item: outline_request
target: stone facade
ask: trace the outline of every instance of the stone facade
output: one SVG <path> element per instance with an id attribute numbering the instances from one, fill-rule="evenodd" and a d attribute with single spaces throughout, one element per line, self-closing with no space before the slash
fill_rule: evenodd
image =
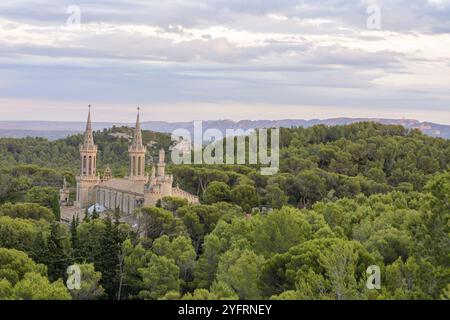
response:
<path id="1" fill-rule="evenodd" d="M 65 177 L 63 179 L 63 186 L 61 190 L 60 188 L 60 204 L 63 206 L 69 206 L 70 204 L 70 190 Z"/>
<path id="2" fill-rule="evenodd" d="M 98 176 L 96 169 L 97 147 L 94 143 L 91 119 L 91 114 L 89 109 L 88 119 L 83 143 L 80 147 L 81 165 L 80 175 L 76 177 L 77 184 L 76 191 L 76 199 L 75 206 L 78 208 L 85 208 L 97 203 L 109 209 L 114 210 L 118 207 L 121 212 L 128 214 L 132 213 L 134 209 L 144 206 L 153 206 L 162 198 L 168 196 L 174 196 L 187 199 L 189 203 L 199 203 L 199 198 L 177 187 L 173 187 L 173 175 L 165 175 L 165 152 L 162 148 L 159 153 L 159 160 L 157 164 L 157 168 L 152 167 L 152 173 L 150 177 L 145 173 L 145 162 L 146 148 L 142 142 L 142 134 L 140 124 L 140 116 L 138 111 L 134 136 L 128 151 L 130 159 L 129 174 L 128 178 L 114 178 L 108 166 L 102 177 Z"/>

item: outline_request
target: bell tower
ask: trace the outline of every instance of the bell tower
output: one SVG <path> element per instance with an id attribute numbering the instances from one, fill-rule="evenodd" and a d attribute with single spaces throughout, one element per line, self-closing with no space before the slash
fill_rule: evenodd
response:
<path id="1" fill-rule="evenodd" d="M 76 202 L 76 206 L 79 208 L 84 208 L 90 205 L 95 201 L 93 192 L 93 188 L 99 183 L 99 179 L 96 173 L 97 147 L 94 143 L 92 126 L 91 115 L 91 111 L 90 113 L 91 106 L 89 105 L 88 117 L 83 142 L 79 147 L 81 162 L 80 172 L 76 179 L 77 183 Z"/>
<path id="2" fill-rule="evenodd" d="M 130 165 L 129 180 L 138 181 L 142 181 L 147 182 L 148 178 L 145 173 L 145 160 L 146 148 L 143 144 L 142 139 L 142 134 L 140 122 L 140 109 L 138 106 L 137 110 L 138 110 L 135 129 L 133 140 L 128 150 L 130 159 Z"/>
<path id="3" fill-rule="evenodd" d="M 159 161 L 157 165 L 157 176 L 160 177 L 164 177 L 165 175 L 165 151 L 162 147 L 159 152 Z"/>

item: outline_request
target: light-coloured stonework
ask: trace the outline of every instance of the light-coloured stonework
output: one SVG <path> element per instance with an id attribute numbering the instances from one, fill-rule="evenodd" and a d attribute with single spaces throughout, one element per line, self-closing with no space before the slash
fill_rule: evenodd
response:
<path id="1" fill-rule="evenodd" d="M 199 203 L 199 198 L 177 187 L 173 187 L 173 175 L 165 175 L 165 152 L 162 148 L 159 153 L 159 160 L 156 167 L 152 166 L 152 173 L 150 177 L 145 171 L 145 164 L 146 146 L 143 145 L 139 111 L 137 117 L 134 136 L 128 150 L 130 159 L 129 176 L 125 178 L 114 178 L 108 165 L 102 177 L 97 173 L 96 164 L 98 148 L 94 143 L 90 109 L 89 111 L 84 140 L 80 147 L 81 164 L 80 173 L 76 178 L 76 196 L 75 207 L 79 209 L 88 207 L 97 203 L 108 209 L 114 210 L 118 208 L 122 213 L 129 214 L 135 209 L 144 206 L 155 206 L 158 201 L 167 196 L 173 196 L 187 199 L 189 203 Z M 67 199 L 67 185 L 61 189 L 61 199 Z"/>

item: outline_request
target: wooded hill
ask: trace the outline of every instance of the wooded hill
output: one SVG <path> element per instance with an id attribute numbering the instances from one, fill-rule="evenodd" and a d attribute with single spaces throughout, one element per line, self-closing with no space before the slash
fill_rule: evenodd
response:
<path id="1" fill-rule="evenodd" d="M 331 299 L 450 299 L 450 242 L 449 233 L 450 201 L 450 140 L 426 137 L 418 131 L 409 131 L 400 126 L 387 126 L 371 123 L 360 123 L 346 126 L 281 129 L 281 171 L 272 177 L 261 176 L 257 167 L 247 165 L 169 166 L 177 182 L 185 189 L 200 195 L 202 204 L 189 205 L 181 199 L 167 197 L 155 208 L 142 208 L 135 213 L 140 217 L 138 230 L 118 221 L 117 213 L 105 218 L 98 215 L 74 218 L 70 228 L 58 222 L 58 211 L 54 205 L 55 194 L 64 174 L 76 174 L 80 135 L 53 142 L 40 139 L 0 139 L 1 160 L 0 187 L 0 299 Z M 116 138 L 107 131 L 95 133 L 101 163 L 114 165 L 116 172 L 126 172 L 128 158 L 126 138 Z M 87 279 L 81 291 L 69 291 L 64 285 L 66 266 L 78 263 Z M 381 271 L 381 290 L 368 290 L 366 268 L 377 264 Z M 168 147 L 171 139 L 162 135 L 159 147 Z M 144 133 L 146 143 L 159 137 Z M 256 209 L 264 206 L 274 210 L 266 212 Z M 129 129 L 121 128 L 117 133 L 128 133 Z"/>

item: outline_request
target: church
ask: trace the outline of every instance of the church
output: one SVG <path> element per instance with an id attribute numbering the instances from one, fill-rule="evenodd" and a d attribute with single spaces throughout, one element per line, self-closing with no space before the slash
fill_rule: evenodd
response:
<path id="1" fill-rule="evenodd" d="M 111 210 L 119 209 L 122 213 L 129 214 L 135 209 L 144 206 L 155 206 L 158 201 L 164 197 L 169 196 L 184 198 L 191 204 L 200 202 L 198 197 L 179 188 L 173 186 L 173 176 L 165 173 L 165 152 L 162 148 L 159 153 L 159 160 L 156 166 L 152 166 L 151 175 L 146 174 L 145 161 L 147 148 L 143 145 L 139 109 L 138 111 L 133 139 L 128 149 L 129 157 L 129 176 L 124 178 L 114 178 L 108 165 L 102 176 L 97 173 L 96 161 L 98 149 L 94 142 L 90 107 L 83 142 L 79 148 L 81 160 L 81 169 L 79 174 L 76 178 L 76 196 L 75 207 L 81 209 L 97 204 Z M 64 187 L 60 192 L 64 193 Z M 60 196 L 65 197 L 66 193 Z"/>

